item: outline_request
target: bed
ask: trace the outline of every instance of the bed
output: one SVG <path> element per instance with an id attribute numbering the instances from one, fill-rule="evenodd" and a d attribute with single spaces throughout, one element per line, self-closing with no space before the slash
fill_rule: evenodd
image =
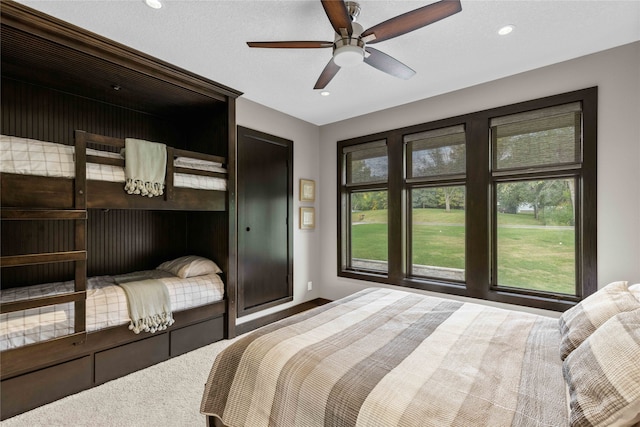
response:
<path id="1" fill-rule="evenodd" d="M 235 206 L 235 101 L 240 92 L 121 44 L 15 2 L 2 2 L 0 33 L 2 91 L 0 97 L 2 134 L 0 151 L 1 287 L 3 300 L 0 311 L 6 330 L 16 334 L 2 343 L 0 371 L 1 420 L 235 334 L 235 257 L 236 251 Z M 120 291 L 111 283 L 114 276 L 156 269 L 162 261 L 193 254 L 216 261 L 224 272 L 211 276 L 214 282 L 206 285 L 202 301 L 187 305 L 172 300 L 174 323 L 154 333 L 132 333 L 124 316 L 109 315 L 103 320 L 95 319 L 96 297 L 108 294 L 122 303 Z M 126 138 L 165 144 L 166 162 L 154 162 L 164 183 L 163 193 L 147 197 L 125 192 L 129 177 L 122 174 L 133 165 Z M 39 336 L 41 329 L 48 329 L 52 334 Z M 26 325 L 27 333 L 13 331 Z M 164 276 L 159 279 L 170 282 L 177 279 Z M 53 282 L 53 295 L 43 290 L 50 287 Z"/>
<path id="2" fill-rule="evenodd" d="M 28 190 L 41 185 L 50 194 L 66 195 L 70 193 L 69 188 L 76 176 L 76 162 L 85 165 L 87 208 L 129 208 L 152 209 L 207 210 L 225 210 L 224 200 L 227 184 L 227 171 L 224 167 L 225 158 L 218 156 L 167 147 L 166 187 L 162 197 L 132 197 L 124 191 L 125 177 L 125 159 L 121 152 L 125 145 L 126 138 L 116 138 L 75 130 L 74 146 L 14 136 L 0 135 L 0 169 L 3 187 L 17 189 L 11 194 L 5 196 L 2 204 L 6 206 L 41 205 L 41 200 L 33 201 Z M 60 197 L 47 201 L 49 207 L 68 207 L 72 205 L 72 198 Z M 32 191 L 34 198 L 42 196 Z"/>
<path id="3" fill-rule="evenodd" d="M 564 314 L 560 320 L 536 315 L 387 289 L 372 288 L 265 327 L 238 340 L 216 357 L 204 391 L 201 408 L 211 426 L 497 426 L 632 425 L 640 420 L 640 284 L 630 289 L 626 282 L 618 282 L 604 288 Z"/>
<path id="4" fill-rule="evenodd" d="M 74 333 L 74 303 L 63 303 L 48 306 L 0 314 L 0 351 L 3 351 L 60 337 Z M 157 269 L 131 273 L 131 275 L 158 280 L 166 286 L 170 298 L 171 310 L 176 312 L 201 306 L 223 300 L 224 294 L 224 285 L 219 275 L 220 270 L 208 271 L 203 274 L 183 278 L 164 270 Z M 116 283 L 114 276 L 100 276 L 87 279 L 86 318 L 86 329 L 87 333 L 131 323 L 125 291 Z M 0 291 L 0 303 L 7 303 L 58 295 L 73 292 L 74 288 L 73 280 L 25 287 L 10 288 Z"/>

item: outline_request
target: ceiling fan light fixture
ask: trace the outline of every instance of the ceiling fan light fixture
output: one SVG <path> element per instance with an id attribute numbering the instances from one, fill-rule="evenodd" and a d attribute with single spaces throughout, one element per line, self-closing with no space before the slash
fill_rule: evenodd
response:
<path id="1" fill-rule="evenodd" d="M 353 67 L 363 62 L 364 58 L 364 50 L 358 46 L 348 45 L 337 47 L 334 53 L 333 59 L 336 65 L 342 68 L 346 68 Z"/>

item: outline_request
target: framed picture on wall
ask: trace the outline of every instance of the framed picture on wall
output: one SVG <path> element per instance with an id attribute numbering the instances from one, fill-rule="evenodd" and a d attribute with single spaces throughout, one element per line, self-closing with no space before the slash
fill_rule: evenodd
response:
<path id="1" fill-rule="evenodd" d="M 315 229 L 315 207 L 300 207 L 300 229 Z"/>
<path id="2" fill-rule="evenodd" d="M 300 179 L 300 201 L 307 202 L 315 202 L 315 181 L 306 179 Z"/>

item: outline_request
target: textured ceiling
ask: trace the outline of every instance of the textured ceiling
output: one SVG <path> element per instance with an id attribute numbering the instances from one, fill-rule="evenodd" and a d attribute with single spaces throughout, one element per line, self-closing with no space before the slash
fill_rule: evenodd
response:
<path id="1" fill-rule="evenodd" d="M 163 0 L 164 7 L 158 10 L 147 7 L 142 0 L 20 0 L 26 5 L 104 36 L 243 92 L 245 98 L 317 125 L 326 124 L 444 93 L 640 40 L 640 1 L 618 1 L 462 0 L 462 12 L 413 32 L 379 43 L 375 47 L 413 68 L 418 73 L 408 81 L 394 78 L 363 63 L 354 68 L 342 69 L 326 88 L 332 94 L 323 98 L 313 87 L 322 70 L 331 57 L 331 49 L 250 49 L 245 41 L 298 40 L 333 40 L 333 31 L 319 0 L 278 1 L 218 0 Z M 390 18 L 434 2 L 406 0 L 362 0 L 359 22 L 365 29 Z M 498 36 L 498 29 L 507 24 L 516 25 L 515 29 L 509 36 Z"/>

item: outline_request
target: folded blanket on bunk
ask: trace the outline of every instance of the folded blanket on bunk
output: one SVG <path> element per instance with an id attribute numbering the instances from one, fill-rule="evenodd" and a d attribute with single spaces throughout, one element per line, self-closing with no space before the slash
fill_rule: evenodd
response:
<path id="1" fill-rule="evenodd" d="M 165 284 L 158 280 L 150 279 L 146 276 L 134 273 L 114 277 L 115 282 L 123 289 L 126 295 L 131 322 L 128 328 L 137 334 L 143 331 L 152 333 L 165 329 L 173 324 L 174 320 L 172 316 L 170 298 L 169 293 Z"/>
<path id="2" fill-rule="evenodd" d="M 130 194 L 137 194 L 150 197 L 163 195 L 167 156 L 165 144 L 156 143 L 132 138 L 125 138 L 125 148 L 123 153 L 125 157 L 125 174 L 126 180 L 125 187 L 125 191 Z"/>

